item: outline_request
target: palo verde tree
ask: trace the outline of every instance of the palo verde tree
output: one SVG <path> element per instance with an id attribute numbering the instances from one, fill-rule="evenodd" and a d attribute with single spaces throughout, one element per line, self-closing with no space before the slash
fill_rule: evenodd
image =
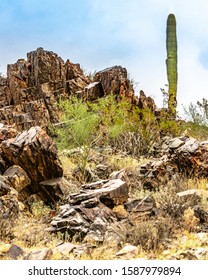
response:
<path id="1" fill-rule="evenodd" d="M 177 82 L 178 78 L 177 65 L 177 45 L 176 24 L 176 19 L 174 14 L 169 14 L 167 21 L 166 38 L 167 59 L 166 60 L 167 71 L 168 85 L 169 86 L 168 93 L 168 110 L 171 117 L 174 118 L 176 117 L 177 97 Z"/>

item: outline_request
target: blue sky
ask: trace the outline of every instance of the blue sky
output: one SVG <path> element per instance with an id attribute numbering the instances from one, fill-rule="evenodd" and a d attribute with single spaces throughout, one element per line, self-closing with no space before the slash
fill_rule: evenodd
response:
<path id="1" fill-rule="evenodd" d="M 78 63 L 88 72 L 94 72 L 115 65 L 121 65 L 127 68 L 131 78 L 138 82 L 137 91 L 142 89 L 148 95 L 154 97 L 158 106 L 162 106 L 162 96 L 159 88 L 164 88 L 167 81 L 165 60 L 166 56 L 166 48 L 165 44 L 166 36 L 166 21 L 169 13 L 174 13 L 177 21 L 178 53 L 178 108 L 182 113 L 181 104 L 187 105 L 203 98 L 208 98 L 208 3 L 204 0 L 127 0 L 17 0 L 0 0 L 0 36 L 1 40 L 0 49 L 0 72 L 6 73 L 6 64 L 14 63 L 20 58 L 26 58 L 26 53 L 41 47 L 58 53 L 64 60 L 69 59 L 73 62 Z"/>

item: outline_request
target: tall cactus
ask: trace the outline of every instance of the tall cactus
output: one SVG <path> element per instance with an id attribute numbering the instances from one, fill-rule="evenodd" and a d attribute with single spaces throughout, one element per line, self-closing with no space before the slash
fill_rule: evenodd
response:
<path id="1" fill-rule="evenodd" d="M 168 82 L 169 86 L 168 95 L 168 109 L 171 117 L 176 118 L 177 97 L 177 82 L 178 78 L 177 67 L 177 46 L 176 25 L 176 19 L 174 14 L 169 14 L 167 21 L 166 38 L 167 59 L 166 62 L 167 70 Z"/>

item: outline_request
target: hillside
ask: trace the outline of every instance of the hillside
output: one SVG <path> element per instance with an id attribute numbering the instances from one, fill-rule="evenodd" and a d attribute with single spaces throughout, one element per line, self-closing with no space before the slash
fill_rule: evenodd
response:
<path id="1" fill-rule="evenodd" d="M 86 75 L 79 65 L 68 60 L 65 62 L 56 54 L 40 48 L 35 51 L 28 53 L 26 61 L 21 59 L 14 64 L 8 66 L 7 77 L 0 77 L 0 259 L 144 259 L 208 259 L 208 130 L 207 126 L 181 120 L 176 120 L 169 116 L 166 108 L 157 108 L 153 99 L 146 96 L 142 89 L 138 94 L 134 92 L 133 82 L 129 80 L 127 70 L 121 66 L 114 66 L 95 73 Z"/>

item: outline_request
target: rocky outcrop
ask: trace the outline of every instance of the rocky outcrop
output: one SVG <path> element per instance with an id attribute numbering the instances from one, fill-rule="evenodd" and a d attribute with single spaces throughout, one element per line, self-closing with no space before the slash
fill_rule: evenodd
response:
<path id="1" fill-rule="evenodd" d="M 28 129 L 33 126 L 38 125 L 43 127 L 47 126 L 49 122 L 58 122 L 58 113 L 55 104 L 60 98 L 73 94 L 78 94 L 78 91 L 83 90 L 90 82 L 88 78 L 84 76 L 83 72 L 78 64 L 74 64 L 69 61 L 65 62 L 56 54 L 50 51 L 46 51 L 39 47 L 36 51 L 29 52 L 27 55 L 27 60 L 20 59 L 14 64 L 8 65 L 7 72 L 7 78 L 0 77 L 0 121 L 6 124 L 10 125 L 14 124 L 18 130 Z"/>
<path id="2" fill-rule="evenodd" d="M 88 100 L 93 101 L 105 95 L 111 94 L 115 95 L 118 101 L 124 96 L 130 103 L 143 108 L 149 108 L 154 112 L 155 106 L 154 102 L 150 97 L 146 97 L 144 93 L 140 93 L 140 99 L 135 95 L 132 83 L 128 78 L 127 69 L 120 66 L 114 66 L 97 72 L 92 80 L 84 73 L 79 64 L 75 64 L 68 60 L 66 62 L 55 53 L 51 51 L 47 51 L 42 48 L 38 49 L 27 54 L 27 60 L 19 59 L 16 63 L 8 65 L 6 78 L 0 76 L 0 122 L 9 125 L 14 125 L 15 128 L 20 131 L 28 129 L 33 126 L 40 126 L 45 129 L 50 122 L 54 123 L 58 122 L 59 118 L 58 110 L 55 105 L 60 98 L 66 98 L 73 95 Z"/>
<path id="3" fill-rule="evenodd" d="M 177 177 L 182 175 L 188 177 L 208 177 L 208 166 L 207 162 L 208 156 L 208 141 L 200 142 L 194 139 L 186 137 L 179 137 L 172 139 L 168 137 L 164 137 L 161 142 L 156 144 L 154 154 L 159 157 L 155 158 L 140 166 L 140 176 L 143 183 L 143 187 L 146 189 L 154 189 L 166 184 L 169 180 Z"/>
<path id="4" fill-rule="evenodd" d="M 130 101 L 129 102 L 133 104 L 138 105 L 138 97 L 135 96 L 133 86 L 128 78 L 127 69 L 120 66 L 115 66 L 113 67 L 107 68 L 101 71 L 97 72 L 94 78 L 94 82 L 100 82 L 106 95 L 112 94 L 116 96 L 118 100 L 123 97 Z"/>

